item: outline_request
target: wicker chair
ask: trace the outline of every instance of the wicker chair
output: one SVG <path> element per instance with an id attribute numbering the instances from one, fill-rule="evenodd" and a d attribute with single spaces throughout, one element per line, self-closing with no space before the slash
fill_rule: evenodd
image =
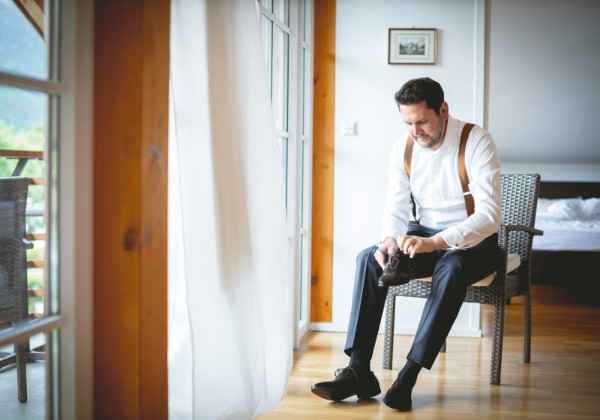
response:
<path id="1" fill-rule="evenodd" d="M 26 224 L 25 219 L 29 179 L 25 177 L 11 177 L 7 178 L 0 178 L 0 324 L 13 325 L 28 319 L 27 300 L 27 291 L 22 278 L 25 268 L 25 249 L 32 247 L 25 239 Z M 14 343 L 15 354 L 0 358 L 0 367 L 16 359 L 18 389 L 18 398 L 20 402 L 27 402 L 26 364 L 27 360 L 27 343 Z"/>
<path id="2" fill-rule="evenodd" d="M 525 363 L 530 363 L 531 331 L 530 266 L 533 235 L 542 235 L 543 232 L 534 228 L 540 181 L 540 176 L 536 174 L 501 174 L 502 208 L 505 223 L 499 227 L 499 247 L 502 252 L 502 257 L 496 272 L 468 287 L 465 302 L 470 302 L 494 305 L 493 337 L 490 384 L 500 385 L 505 310 L 505 304 L 510 297 L 524 295 L 524 352 L 523 359 Z M 431 277 L 424 279 L 415 279 L 404 285 L 389 287 L 386 304 L 383 369 L 392 369 L 394 320 L 395 314 L 395 301 L 398 296 L 427 298 L 431 290 Z M 445 342 L 440 351 L 445 352 Z"/>

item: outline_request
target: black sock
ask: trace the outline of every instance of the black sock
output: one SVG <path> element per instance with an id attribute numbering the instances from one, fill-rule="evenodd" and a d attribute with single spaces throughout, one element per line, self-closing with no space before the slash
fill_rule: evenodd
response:
<path id="1" fill-rule="evenodd" d="M 370 372 L 370 360 L 363 356 L 359 350 L 353 350 L 351 356 L 349 366 L 358 374 L 366 373 Z"/>
<path id="2" fill-rule="evenodd" d="M 397 382 L 399 386 L 405 387 L 408 389 L 412 389 L 416 383 L 417 378 L 422 366 L 408 359 L 405 365 L 398 375 L 396 382 Z"/>

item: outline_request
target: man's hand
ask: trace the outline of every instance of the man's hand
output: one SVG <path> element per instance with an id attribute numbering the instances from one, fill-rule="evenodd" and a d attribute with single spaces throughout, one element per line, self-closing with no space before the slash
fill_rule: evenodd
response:
<path id="1" fill-rule="evenodd" d="M 445 241 L 441 236 L 437 235 L 429 238 L 425 238 L 417 236 L 407 235 L 399 236 L 397 244 L 399 248 L 403 253 L 409 255 L 412 259 L 416 254 L 423 253 L 429 253 L 438 249 L 447 248 L 448 246 Z"/>
<path id="2" fill-rule="evenodd" d="M 392 255 L 397 253 L 399 248 L 395 238 L 387 237 L 383 242 L 379 249 L 374 254 L 375 258 L 381 267 L 384 269 L 387 261 L 388 255 Z"/>

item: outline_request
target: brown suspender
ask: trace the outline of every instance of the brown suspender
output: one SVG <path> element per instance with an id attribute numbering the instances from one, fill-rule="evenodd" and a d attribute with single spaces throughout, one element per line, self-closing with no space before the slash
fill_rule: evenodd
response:
<path id="1" fill-rule="evenodd" d="M 412 157 L 412 153 L 414 141 L 414 138 L 409 134 L 405 148 L 404 159 L 404 166 L 409 178 L 410 178 L 410 172 Z"/>
<path id="2" fill-rule="evenodd" d="M 461 134 L 458 158 L 458 163 L 459 175 L 468 216 L 471 216 L 474 212 L 474 202 L 472 194 L 468 189 L 469 181 L 464 158 L 467 140 L 470 132 L 474 125 L 475 124 L 467 123 L 463 128 Z M 409 178 L 412 158 L 412 153 L 414 142 L 413 136 L 409 135 L 406 143 L 404 157 L 404 166 Z M 413 214 L 415 213 L 414 204 L 413 202 Z"/>
<path id="3" fill-rule="evenodd" d="M 410 178 L 410 172 L 412 157 L 412 153 L 414 141 L 413 137 L 409 134 L 405 147 L 404 162 L 404 166 L 409 178 Z M 415 220 L 417 220 L 416 204 L 413 197 L 411 192 L 412 209 L 412 213 Z"/>
<path id="4" fill-rule="evenodd" d="M 474 202 L 473 197 L 471 193 L 468 188 L 469 180 L 468 175 L 466 170 L 465 159 L 465 152 L 467 140 L 470 132 L 473 127 L 473 124 L 467 123 L 463 128 L 461 135 L 458 158 L 459 174 L 460 179 L 467 212 L 468 216 L 471 216 L 474 212 Z"/>

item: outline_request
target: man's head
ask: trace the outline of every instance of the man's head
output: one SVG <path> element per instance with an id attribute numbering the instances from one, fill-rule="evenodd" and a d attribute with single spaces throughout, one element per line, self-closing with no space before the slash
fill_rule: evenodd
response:
<path id="1" fill-rule="evenodd" d="M 429 78 L 421 78 L 411 80 L 404 84 L 400 90 L 395 94 L 395 98 L 398 105 L 404 122 L 407 126 L 411 134 L 421 147 L 436 150 L 442 145 L 446 127 L 445 122 L 448 117 L 448 106 L 444 99 L 444 93 L 439 83 Z"/>
<path id="2" fill-rule="evenodd" d="M 444 92 L 440 84 L 433 79 L 425 77 L 410 80 L 404 84 L 400 90 L 395 95 L 395 99 L 398 106 L 403 105 L 414 105 L 425 101 L 428 108 L 432 109 L 438 116 L 439 114 L 441 105 L 444 103 Z"/>

